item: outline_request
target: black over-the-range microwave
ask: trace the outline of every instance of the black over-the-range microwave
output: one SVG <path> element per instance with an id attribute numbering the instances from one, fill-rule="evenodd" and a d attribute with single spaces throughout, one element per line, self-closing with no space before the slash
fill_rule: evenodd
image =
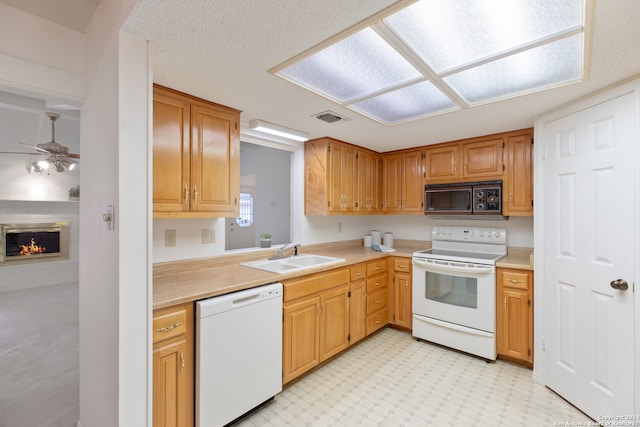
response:
<path id="1" fill-rule="evenodd" d="M 502 215 L 502 180 L 451 184 L 439 184 L 425 185 L 425 215 Z"/>

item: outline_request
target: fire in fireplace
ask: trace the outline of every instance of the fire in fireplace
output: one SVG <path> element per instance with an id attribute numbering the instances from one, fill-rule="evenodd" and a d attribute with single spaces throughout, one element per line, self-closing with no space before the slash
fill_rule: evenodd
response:
<path id="1" fill-rule="evenodd" d="M 0 262 L 4 263 L 60 259 L 68 258 L 68 223 L 64 222 L 56 222 L 58 223 L 36 224 L 4 224 L 0 225 Z"/>

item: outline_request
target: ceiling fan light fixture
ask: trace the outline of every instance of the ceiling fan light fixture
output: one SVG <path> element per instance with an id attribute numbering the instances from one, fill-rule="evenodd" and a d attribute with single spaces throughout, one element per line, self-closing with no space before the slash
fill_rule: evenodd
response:
<path id="1" fill-rule="evenodd" d="M 44 159 L 39 161 L 38 160 L 37 165 L 38 165 L 40 169 L 48 169 L 50 164 L 48 160 Z"/>
<path id="2" fill-rule="evenodd" d="M 36 173 L 40 173 L 44 170 L 39 166 L 38 162 L 33 162 L 32 165 L 33 171 Z"/>

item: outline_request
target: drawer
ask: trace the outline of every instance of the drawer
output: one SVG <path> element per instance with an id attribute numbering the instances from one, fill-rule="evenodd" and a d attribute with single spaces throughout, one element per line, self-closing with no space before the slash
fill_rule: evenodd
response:
<path id="1" fill-rule="evenodd" d="M 367 295 L 367 302 L 366 311 L 368 315 L 387 306 L 387 289 L 385 288 Z"/>
<path id="2" fill-rule="evenodd" d="M 350 268 L 350 279 L 352 282 L 357 280 L 364 279 L 366 276 L 366 265 L 364 264 L 357 264 L 359 265 L 355 265 Z"/>
<path id="3" fill-rule="evenodd" d="M 373 261 L 372 262 L 368 262 L 366 267 L 367 269 L 367 276 L 372 276 L 387 271 L 387 262 L 386 258 L 381 260 Z"/>
<path id="4" fill-rule="evenodd" d="M 161 310 L 154 312 L 153 325 L 153 343 L 156 343 L 185 335 L 187 326 L 187 309 L 183 306 L 179 308 L 172 308 Z"/>
<path id="5" fill-rule="evenodd" d="M 368 335 L 383 327 L 387 324 L 387 308 L 380 310 L 377 312 L 367 316 L 367 320 L 366 333 Z"/>
<path id="6" fill-rule="evenodd" d="M 367 294 L 386 287 L 388 283 L 388 274 L 381 274 L 367 279 Z"/>
<path id="7" fill-rule="evenodd" d="M 340 285 L 344 285 L 349 283 L 350 272 L 348 268 L 341 268 L 324 272 L 316 273 L 299 278 L 283 281 L 284 293 L 284 302 L 286 302 L 327 290 Z"/>
<path id="8" fill-rule="evenodd" d="M 410 257 L 405 259 L 394 259 L 393 261 L 394 267 L 394 271 L 410 273 L 412 265 Z"/>
<path id="9" fill-rule="evenodd" d="M 506 270 L 508 271 L 503 271 L 502 282 L 503 287 L 515 288 L 524 290 L 528 290 L 529 286 L 529 274 L 525 271 L 521 272 L 510 270 Z"/>

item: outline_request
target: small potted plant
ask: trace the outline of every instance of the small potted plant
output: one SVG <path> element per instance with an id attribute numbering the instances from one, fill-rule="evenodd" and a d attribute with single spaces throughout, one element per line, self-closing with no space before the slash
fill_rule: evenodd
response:
<path id="1" fill-rule="evenodd" d="M 264 248 L 268 248 L 271 247 L 271 234 L 265 233 L 261 234 L 260 235 L 260 247 Z"/>
<path id="2" fill-rule="evenodd" d="M 79 200 L 80 196 L 80 187 L 79 185 L 70 189 L 69 190 L 69 200 Z"/>

